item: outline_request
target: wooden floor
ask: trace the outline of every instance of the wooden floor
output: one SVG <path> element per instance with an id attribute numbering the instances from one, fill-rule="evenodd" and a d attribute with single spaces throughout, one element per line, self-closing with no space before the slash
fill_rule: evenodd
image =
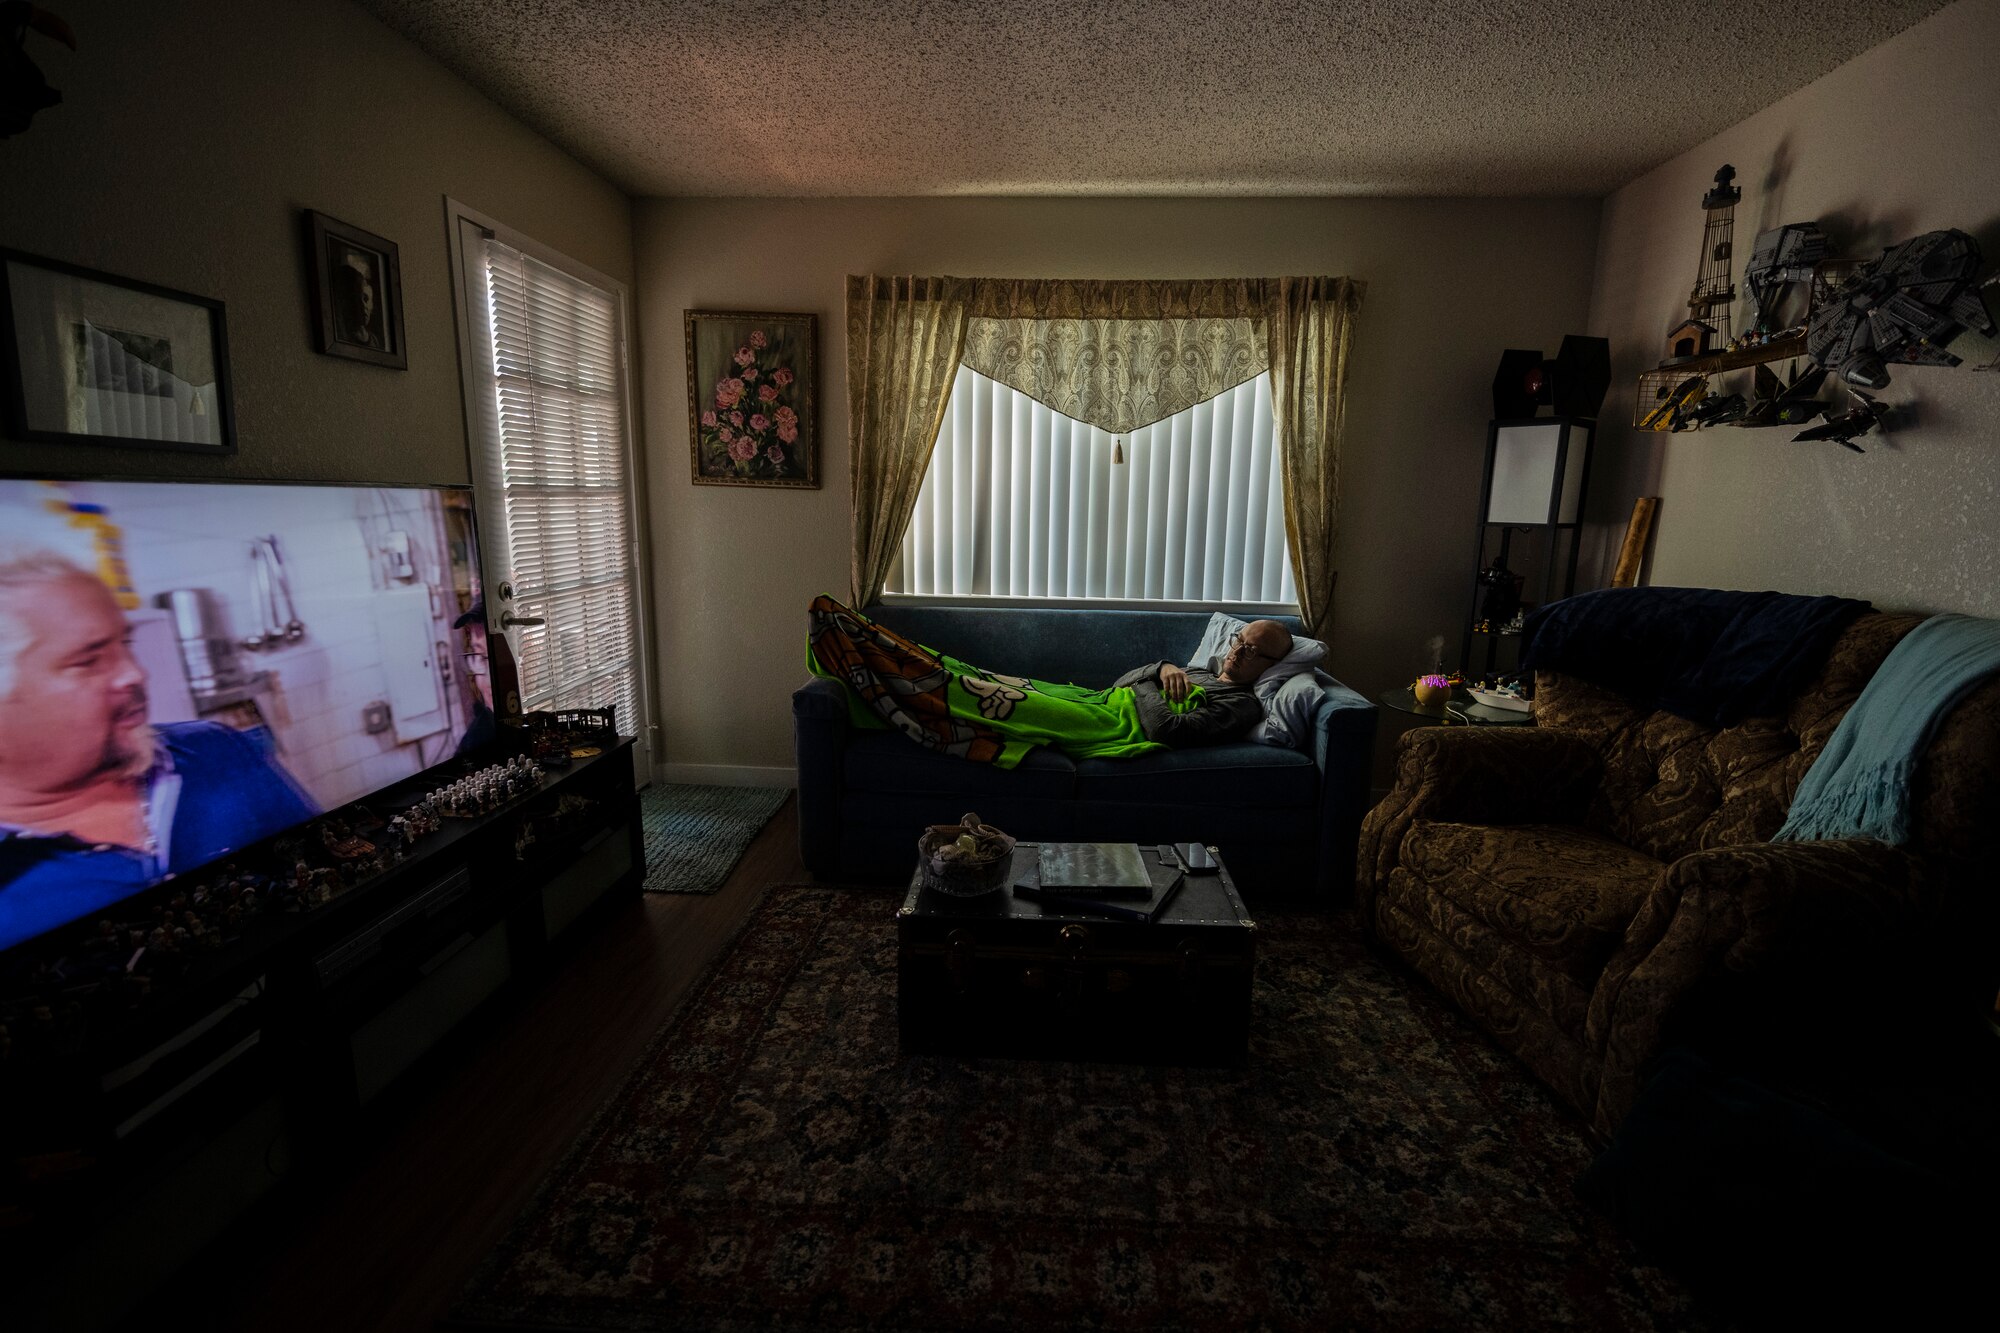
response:
<path id="1" fill-rule="evenodd" d="M 419 1085 L 383 1113 L 342 1176 L 297 1185 L 197 1265 L 135 1327 L 308 1332 L 313 1330 L 430 1330 L 449 1307 L 464 1279 L 530 1200 L 538 1183 L 615 1089 L 695 979 L 722 950 L 770 886 L 809 879 L 798 857 L 794 795 L 771 821 L 719 892 L 709 896 L 653 894 L 597 917 L 563 945 L 566 954 L 546 976 L 436 1055 L 413 1082 Z"/>

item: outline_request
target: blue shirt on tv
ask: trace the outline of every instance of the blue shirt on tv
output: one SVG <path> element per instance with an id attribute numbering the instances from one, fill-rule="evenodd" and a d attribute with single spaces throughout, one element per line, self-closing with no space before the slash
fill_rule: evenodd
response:
<path id="1" fill-rule="evenodd" d="M 152 850 L 84 842 L 68 834 L 51 834 L 0 824 L 0 948 L 6 948 L 55 927 L 92 914 L 154 884 L 166 876 L 192 870 L 316 815 L 317 807 L 255 736 L 217 723 L 168 723 L 157 728 L 157 759 L 146 780 L 146 803 Z"/>

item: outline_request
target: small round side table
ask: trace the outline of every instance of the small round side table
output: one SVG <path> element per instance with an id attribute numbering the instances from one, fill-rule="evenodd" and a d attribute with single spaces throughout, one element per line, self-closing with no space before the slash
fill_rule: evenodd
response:
<path id="1" fill-rule="evenodd" d="M 1532 713 L 1492 707 L 1475 701 L 1462 687 L 1454 688 L 1449 699 L 1439 704 L 1423 705 L 1417 702 L 1410 686 L 1383 691 L 1378 697 L 1378 702 L 1385 707 L 1442 725 L 1469 725 L 1502 726 L 1532 724 Z"/>

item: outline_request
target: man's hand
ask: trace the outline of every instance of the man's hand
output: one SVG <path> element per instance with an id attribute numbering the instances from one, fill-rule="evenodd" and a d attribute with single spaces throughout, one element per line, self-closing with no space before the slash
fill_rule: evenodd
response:
<path id="1" fill-rule="evenodd" d="M 1158 673 L 1161 692 L 1170 702 L 1178 703 L 1187 698 L 1191 688 L 1189 679 L 1185 671 L 1177 665 L 1166 663 L 1161 666 Z"/>

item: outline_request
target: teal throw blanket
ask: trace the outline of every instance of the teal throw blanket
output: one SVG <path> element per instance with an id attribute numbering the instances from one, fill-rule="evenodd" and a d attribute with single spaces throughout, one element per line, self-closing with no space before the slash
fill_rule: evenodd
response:
<path id="1" fill-rule="evenodd" d="M 1970 689 L 2000 671 L 2000 620 L 1957 615 L 1937 615 L 1925 621 L 1895 645 L 1806 774 L 1776 841 L 1806 841 L 1864 836 L 1899 846 L 1909 839 L 1910 796 L 1915 767 L 1940 722 Z"/>

